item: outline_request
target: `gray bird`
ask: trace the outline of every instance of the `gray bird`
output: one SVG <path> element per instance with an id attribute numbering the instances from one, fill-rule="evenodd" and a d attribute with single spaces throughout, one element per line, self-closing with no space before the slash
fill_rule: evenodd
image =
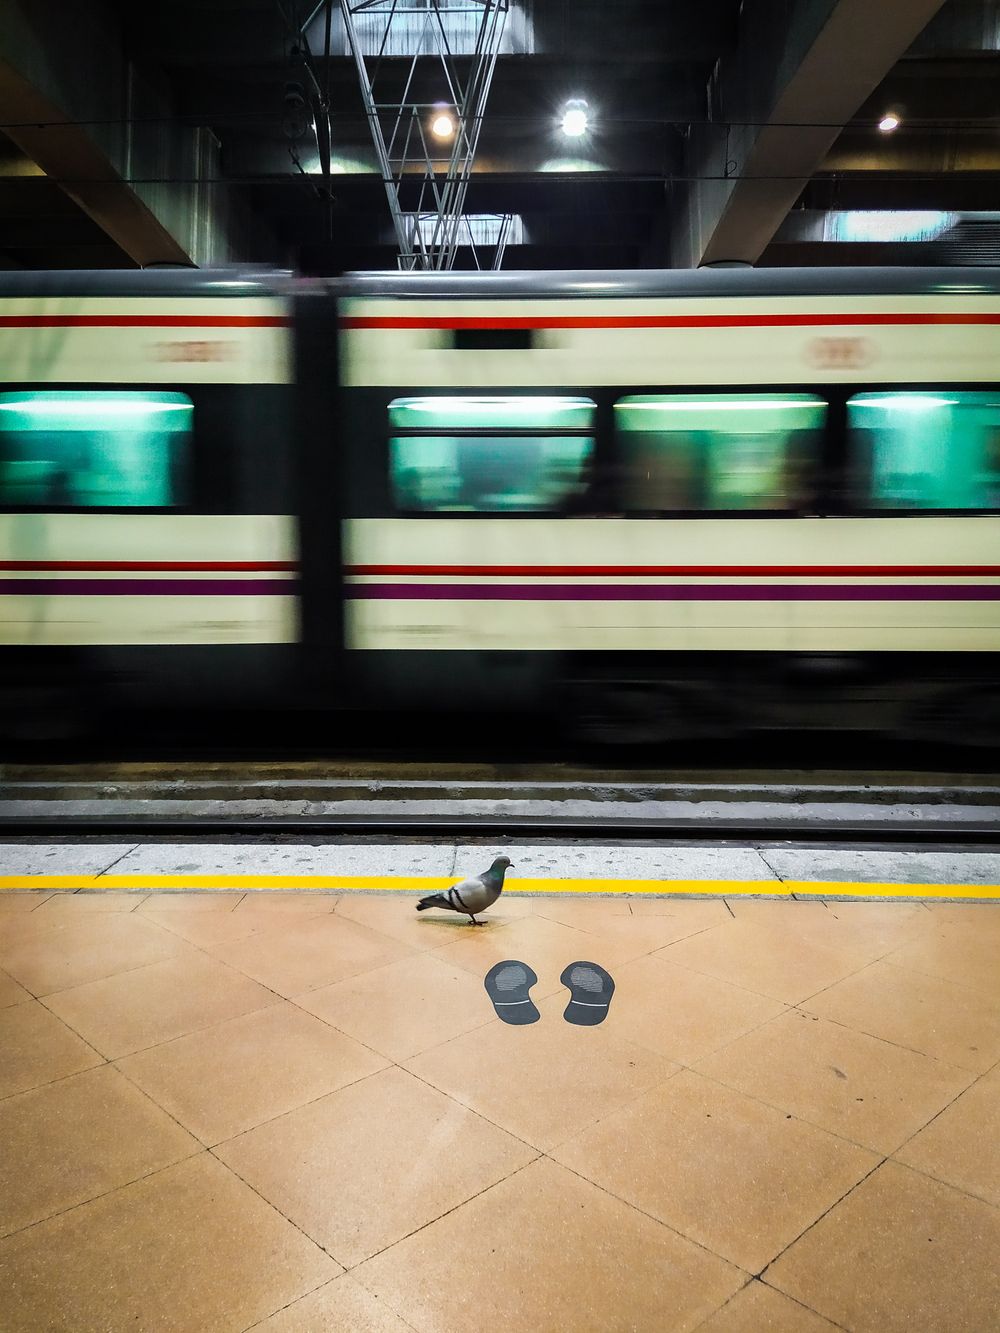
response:
<path id="1" fill-rule="evenodd" d="M 475 913 L 484 911 L 497 901 L 502 893 L 506 869 L 513 864 L 507 856 L 502 855 L 496 858 L 488 870 L 478 876 L 467 878 L 445 892 L 429 895 L 418 902 L 416 910 L 423 911 L 429 908 L 440 908 L 468 914 L 473 925 L 483 925 L 487 923 L 475 921 Z"/>

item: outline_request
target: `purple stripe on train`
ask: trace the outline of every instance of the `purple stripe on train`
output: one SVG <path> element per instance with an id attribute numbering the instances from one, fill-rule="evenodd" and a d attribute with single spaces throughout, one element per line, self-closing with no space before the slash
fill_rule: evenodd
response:
<path id="1" fill-rule="evenodd" d="M 290 595 L 297 593 L 298 580 L 264 579 L 113 579 L 91 578 L 69 579 L 64 578 L 30 579 L 0 578 L 0 595 L 92 595 L 107 596 L 118 595 L 149 596 L 166 595 L 179 596 Z"/>
<path id="2" fill-rule="evenodd" d="M 719 584 L 539 584 L 372 583 L 350 585 L 345 592 L 353 599 L 608 601 L 1000 601 L 1000 585 L 894 584 L 890 585 Z"/>

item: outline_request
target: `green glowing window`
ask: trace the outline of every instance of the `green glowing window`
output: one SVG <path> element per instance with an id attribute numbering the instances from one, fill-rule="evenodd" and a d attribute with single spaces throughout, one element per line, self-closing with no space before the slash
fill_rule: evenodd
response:
<path id="1" fill-rule="evenodd" d="M 1000 393 L 954 391 L 876 392 L 855 395 L 847 403 L 848 433 L 858 504 L 874 508 L 897 508 L 922 510 L 1000 508 Z"/>
<path id="2" fill-rule="evenodd" d="M 580 500 L 586 490 L 593 447 L 594 403 L 585 397 L 523 396 L 447 396 L 397 399 L 389 404 L 391 489 L 397 510 L 427 512 L 526 512 L 564 510 Z"/>
<path id="3" fill-rule="evenodd" d="M 621 505 L 629 511 L 799 510 L 810 503 L 813 471 L 828 407 L 822 399 L 804 393 L 629 396 L 615 404 L 616 436 L 620 463 Z"/>
<path id="4" fill-rule="evenodd" d="M 103 508 L 173 507 L 184 502 L 182 491 L 190 440 L 193 406 L 186 394 L 165 391 L 64 391 L 0 392 L 0 506 Z"/>

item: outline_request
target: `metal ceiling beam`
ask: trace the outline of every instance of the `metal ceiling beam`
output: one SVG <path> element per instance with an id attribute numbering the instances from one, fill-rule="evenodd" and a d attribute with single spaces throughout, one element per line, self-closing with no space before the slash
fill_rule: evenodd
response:
<path id="1" fill-rule="evenodd" d="M 756 262 L 809 180 L 822 163 L 842 130 L 940 8 L 944 0 L 815 0 L 779 8 L 759 0 L 742 11 L 740 42 L 732 60 L 720 62 L 710 91 L 716 123 L 692 128 L 686 175 L 692 178 L 673 221 L 670 251 L 673 264 L 683 267 L 715 262 Z"/>
<path id="2" fill-rule="evenodd" d="M 73 22 L 68 22 L 64 0 L 2 0 L 2 52 L 0 56 L 0 127 L 5 135 L 99 227 L 121 252 L 136 264 L 213 262 L 232 258 L 235 220 L 218 188 L 218 145 L 209 130 L 176 122 L 168 95 L 154 77 L 148 77 L 126 57 L 123 33 L 112 8 L 96 0 L 79 0 L 73 7 Z"/>
<path id="3" fill-rule="evenodd" d="M 191 264 L 191 256 L 156 218 L 114 168 L 109 159 L 82 128 L 71 123 L 65 113 L 4 62 L 0 60 L 0 117 L 8 126 L 4 133 L 89 216 L 126 256 L 139 266 L 160 262 Z"/>
<path id="4" fill-rule="evenodd" d="M 397 240 L 399 267 L 408 270 L 442 270 L 452 268 L 464 236 L 472 237 L 464 210 L 491 84 L 510 6 L 508 0 L 340 0 L 340 9 L 357 72 L 361 94 Z M 436 68 L 443 96 L 440 102 L 426 102 L 417 87 L 416 70 L 431 63 Z M 403 55 L 408 75 L 401 90 L 397 84 L 385 91 L 386 58 Z M 459 30 L 448 31 L 448 19 L 464 22 L 471 45 L 454 46 Z M 441 113 L 451 128 L 434 143 L 431 121 Z M 494 249 L 493 268 L 501 267 L 507 225 Z"/>

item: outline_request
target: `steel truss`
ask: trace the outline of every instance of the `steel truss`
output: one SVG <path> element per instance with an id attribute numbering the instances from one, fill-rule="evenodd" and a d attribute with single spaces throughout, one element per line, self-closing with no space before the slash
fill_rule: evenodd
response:
<path id="1" fill-rule="evenodd" d="M 453 267 L 460 244 L 472 244 L 464 208 L 490 88 L 508 14 L 509 0 L 341 0 L 342 14 L 397 239 L 399 268 L 406 270 L 445 270 Z M 431 120 L 445 112 L 455 124 L 452 139 L 436 140 L 430 130 Z M 490 267 L 500 268 L 508 227 L 502 224 Z M 418 100 L 435 81 L 443 93 L 440 101 Z M 455 51 L 455 26 L 464 27 L 461 51 Z M 471 245 L 477 267 L 481 267 L 475 245 Z"/>

